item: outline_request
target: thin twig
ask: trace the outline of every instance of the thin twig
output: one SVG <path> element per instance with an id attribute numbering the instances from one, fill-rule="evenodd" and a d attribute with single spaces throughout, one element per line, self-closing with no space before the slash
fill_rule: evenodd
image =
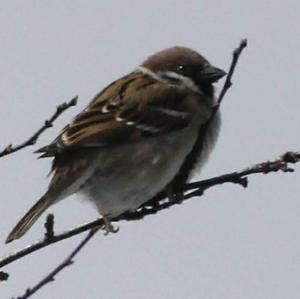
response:
<path id="1" fill-rule="evenodd" d="M 71 107 L 76 105 L 78 97 L 77 96 L 68 102 L 65 102 L 60 105 L 57 107 L 55 112 L 49 119 L 45 121 L 43 126 L 38 129 L 32 136 L 25 141 L 21 143 L 18 145 L 14 146 L 10 143 L 5 149 L 0 152 L 0 158 L 7 155 L 11 154 L 24 148 L 35 144 L 42 133 L 49 128 L 53 126 L 53 122 L 66 110 Z"/>
<path id="2" fill-rule="evenodd" d="M 17 299 L 26 299 L 30 297 L 46 284 L 54 281 L 56 275 L 60 272 L 65 268 L 73 264 L 74 263 L 73 259 L 79 252 L 91 239 L 96 233 L 97 232 L 99 228 L 93 228 L 95 229 L 91 229 L 87 235 L 71 253 L 68 257 L 44 278 L 33 287 L 27 289 L 24 295 L 17 297 Z"/>
<path id="3" fill-rule="evenodd" d="M 221 91 L 218 98 L 217 103 L 220 105 L 227 91 L 232 85 L 232 77 L 236 67 L 237 63 L 242 52 L 247 46 L 247 39 L 242 39 L 239 46 L 233 51 L 233 55 L 232 60 L 225 82 Z"/>
<path id="4" fill-rule="evenodd" d="M 98 219 L 93 221 L 77 227 L 65 232 L 58 234 L 54 235 L 51 239 L 45 238 L 30 245 L 20 250 L 16 251 L 4 258 L 0 260 L 0 268 L 9 264 L 31 253 L 41 249 L 55 243 L 74 236 L 94 228 L 103 226 L 104 225 L 104 221 L 102 219 Z"/>
<path id="5" fill-rule="evenodd" d="M 124 214 L 118 217 L 117 221 L 122 220 L 139 220 L 150 214 L 153 215 L 160 211 L 181 203 L 189 198 L 202 196 L 206 190 L 214 186 L 226 183 L 231 183 L 238 184 L 246 188 L 248 185 L 248 176 L 255 174 L 266 174 L 279 171 L 286 172 L 291 172 L 295 171 L 288 165 L 298 163 L 300 160 L 300 151 L 298 152 L 287 152 L 275 159 L 257 164 L 240 171 L 238 171 L 222 175 L 205 180 L 200 181 L 187 184 L 182 188 L 183 196 L 179 200 L 165 201 L 167 194 L 163 193 L 160 194 L 155 198 L 156 202 L 150 201 L 145 204 L 137 211 Z M 1 259 L 0 261 L 0 268 L 1 266 Z"/>
<path id="6" fill-rule="evenodd" d="M 222 101 L 225 96 L 227 92 L 231 87 L 233 83 L 232 82 L 232 78 L 236 67 L 243 50 L 247 47 L 247 39 L 242 39 L 239 46 L 233 51 L 231 64 L 230 65 L 228 73 L 221 91 L 217 99 L 216 106 L 205 126 L 204 131 L 206 131 L 207 127 L 209 127 L 217 112 L 220 108 Z"/>
<path id="7" fill-rule="evenodd" d="M 207 189 L 219 184 L 230 183 L 239 184 L 247 188 L 248 180 L 248 176 L 260 173 L 264 174 L 281 171 L 286 172 L 291 172 L 294 170 L 288 165 L 299 162 L 300 158 L 300 152 L 287 152 L 276 159 L 254 165 L 243 170 L 226 174 L 209 179 L 188 184 L 185 185 L 182 191 L 185 192 L 184 196 L 181 201 L 166 201 L 165 198 L 166 194 L 161 194 L 158 202 L 153 205 L 151 201 L 143 205 L 140 209 L 135 212 L 125 214 L 111 220 L 115 222 L 122 220 L 130 221 L 135 220 L 140 220 L 146 216 L 155 214 L 172 206 L 177 205 L 192 197 L 201 196 Z M 0 259 L 0 268 L 1 268 L 15 261 L 40 249 L 55 243 L 74 236 L 90 229 L 103 226 L 104 222 L 103 219 L 98 219 L 70 230 L 53 236 L 50 240 L 46 238 L 13 253 L 4 258 Z"/>

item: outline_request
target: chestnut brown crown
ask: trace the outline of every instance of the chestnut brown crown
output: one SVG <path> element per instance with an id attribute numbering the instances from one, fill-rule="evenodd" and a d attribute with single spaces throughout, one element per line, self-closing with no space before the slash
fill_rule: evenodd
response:
<path id="1" fill-rule="evenodd" d="M 202 87 L 213 83 L 217 81 L 221 78 L 226 74 L 223 70 L 213 66 L 209 63 L 207 59 L 195 51 L 186 47 L 175 46 L 177 47 L 171 47 L 156 53 L 144 61 L 141 66 L 146 68 L 150 70 L 155 73 L 159 73 L 164 76 L 168 76 L 168 73 L 172 72 L 185 77 L 192 79 L 194 83 L 198 86 Z"/>

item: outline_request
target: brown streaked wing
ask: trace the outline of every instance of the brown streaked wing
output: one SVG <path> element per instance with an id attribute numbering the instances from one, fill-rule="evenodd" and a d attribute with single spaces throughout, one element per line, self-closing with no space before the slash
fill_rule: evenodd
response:
<path id="1" fill-rule="evenodd" d="M 139 73 L 134 73 L 124 77 L 110 85 L 95 97 L 87 107 L 78 115 L 73 120 L 62 132 L 53 143 L 38 151 L 44 153 L 41 157 L 52 156 L 67 149 L 86 147 L 101 147 L 116 144 L 132 142 L 146 137 L 164 134 L 176 130 L 184 128 L 190 120 L 190 116 L 188 112 L 184 110 L 183 102 L 187 91 L 183 86 L 158 81 L 146 75 Z"/>

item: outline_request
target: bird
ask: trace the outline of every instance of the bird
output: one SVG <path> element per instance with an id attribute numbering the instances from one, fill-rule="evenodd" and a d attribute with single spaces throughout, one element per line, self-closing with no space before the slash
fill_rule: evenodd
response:
<path id="1" fill-rule="evenodd" d="M 175 46 L 160 51 L 152 55 L 131 72 L 108 85 L 93 98 L 83 111 L 74 117 L 71 121 L 50 144 L 38 150 L 42 158 L 47 157 L 53 158 L 51 173 L 52 177 L 46 192 L 32 207 L 16 225 L 6 239 L 6 244 L 22 237 L 47 208 L 75 193 L 92 202 L 103 218 L 107 232 L 115 232 L 110 220 L 124 213 L 134 211 L 164 189 L 177 190 L 192 177 L 194 173 L 200 171 L 215 145 L 220 129 L 220 114 L 214 94 L 214 83 L 226 75 L 225 71 L 210 64 L 206 58 L 197 52 L 187 47 Z"/>

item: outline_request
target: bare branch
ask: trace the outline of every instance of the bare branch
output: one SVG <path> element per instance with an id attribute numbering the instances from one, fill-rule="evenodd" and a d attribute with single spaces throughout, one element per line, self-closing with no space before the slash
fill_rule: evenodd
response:
<path id="1" fill-rule="evenodd" d="M 225 95 L 228 90 L 232 85 L 232 77 L 236 67 L 237 63 L 242 52 L 247 46 L 247 39 L 242 39 L 239 46 L 233 51 L 233 55 L 231 65 L 230 67 L 223 87 L 218 98 L 217 103 L 220 105 Z"/>
<path id="2" fill-rule="evenodd" d="M 182 190 L 184 194 L 183 198 L 179 201 L 175 200 L 167 201 L 165 193 L 160 193 L 159 197 L 155 197 L 155 201 L 151 200 L 136 211 L 131 213 L 126 213 L 111 220 L 115 222 L 122 220 L 130 221 L 143 219 L 146 216 L 155 214 L 172 206 L 177 205 L 192 197 L 200 197 L 208 189 L 216 185 L 227 183 L 239 184 L 246 188 L 248 184 L 248 176 L 256 174 L 266 174 L 279 171 L 286 172 L 291 172 L 294 170 L 288 165 L 298 163 L 300 159 L 300 152 L 287 152 L 276 159 L 254 165 L 243 170 L 230 173 L 204 180 L 186 184 Z M 98 219 L 70 230 L 56 235 L 50 238 L 46 238 L 13 253 L 4 258 L 0 259 L 0 268 L 1 268 L 15 261 L 40 249 L 55 243 L 74 236 L 90 229 L 102 227 L 104 223 L 103 219 Z"/>
<path id="3" fill-rule="evenodd" d="M 91 229 L 87 235 L 71 253 L 68 257 L 44 278 L 33 287 L 27 289 L 24 295 L 17 297 L 17 299 L 26 299 L 30 297 L 46 284 L 54 281 L 55 280 L 55 276 L 65 268 L 73 264 L 74 263 L 73 259 L 79 252 L 91 239 L 96 233 L 98 230 L 98 228 L 93 228 L 95 229 Z"/>
<path id="4" fill-rule="evenodd" d="M 151 200 L 145 204 L 136 212 L 124 214 L 118 217 L 117 221 L 122 220 L 139 220 L 150 214 L 155 214 L 160 211 L 168 208 L 174 205 L 179 204 L 188 199 L 194 197 L 199 197 L 203 195 L 206 190 L 214 186 L 226 183 L 231 183 L 238 184 L 246 188 L 248 185 L 248 176 L 255 174 L 266 174 L 279 171 L 286 172 L 291 172 L 295 171 L 288 165 L 298 163 L 300 159 L 300 151 L 298 152 L 287 152 L 284 154 L 273 160 L 263 162 L 247 168 L 243 170 L 230 173 L 204 180 L 187 184 L 182 188 L 183 196 L 178 200 L 165 201 L 167 194 L 164 192 L 160 193 L 155 199 L 155 201 Z M 1 259 L 0 261 L 0 268 L 1 266 Z"/>
<path id="5" fill-rule="evenodd" d="M 93 221 L 77 227 L 65 232 L 55 235 L 51 238 L 45 238 L 42 240 L 36 242 L 20 250 L 14 252 L 6 257 L 2 259 L 0 259 L 0 268 L 1 268 L 27 255 L 50 245 L 63 240 L 74 236 L 81 233 L 97 227 L 101 227 L 104 225 L 104 221 L 102 219 L 98 219 Z"/>
<path id="6" fill-rule="evenodd" d="M 49 128 L 53 126 L 53 122 L 66 110 L 71 107 L 76 105 L 78 97 L 77 96 L 68 102 L 65 102 L 60 105 L 57 107 L 55 112 L 49 119 L 45 121 L 43 126 L 38 129 L 32 136 L 25 141 L 18 145 L 14 146 L 10 143 L 5 149 L 0 152 L 0 158 L 7 155 L 11 154 L 24 148 L 35 144 L 42 133 Z"/>
<path id="7" fill-rule="evenodd" d="M 247 46 L 247 39 L 242 39 L 239 46 L 233 51 L 232 55 L 232 59 L 227 76 L 226 77 L 224 84 L 220 93 L 217 99 L 217 103 L 214 110 L 211 115 L 203 130 L 206 131 L 206 128 L 210 126 L 211 122 L 219 109 L 223 99 L 225 95 L 232 85 L 232 78 L 239 59 L 242 52 Z"/>

